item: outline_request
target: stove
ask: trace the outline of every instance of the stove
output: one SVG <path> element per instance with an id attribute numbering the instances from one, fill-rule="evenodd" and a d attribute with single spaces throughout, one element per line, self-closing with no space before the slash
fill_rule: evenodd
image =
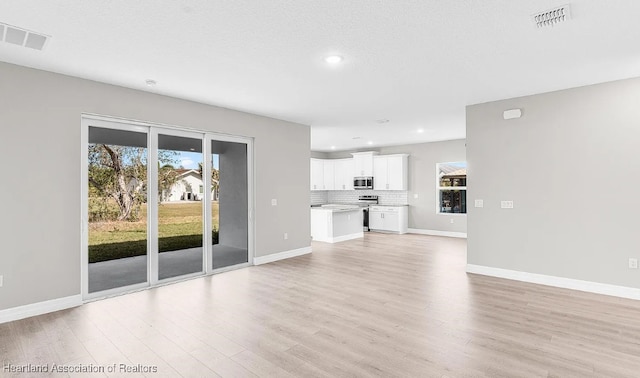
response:
<path id="1" fill-rule="evenodd" d="M 376 195 L 363 195 L 359 196 L 357 204 L 362 206 L 377 205 L 378 203 L 378 196 Z"/>
<path id="2" fill-rule="evenodd" d="M 378 195 L 360 195 L 357 204 L 363 208 L 363 231 L 370 231 L 369 224 L 369 206 L 378 204 Z"/>

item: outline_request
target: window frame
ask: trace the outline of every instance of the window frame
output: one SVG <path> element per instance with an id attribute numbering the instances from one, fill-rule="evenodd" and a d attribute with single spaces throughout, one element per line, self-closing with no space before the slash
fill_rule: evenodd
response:
<path id="1" fill-rule="evenodd" d="M 436 163 L 435 176 L 436 183 L 435 198 L 435 209 L 437 215 L 454 216 L 467 216 L 467 212 L 462 213 L 446 212 L 441 212 L 440 199 L 440 195 L 442 191 L 451 191 L 455 190 L 464 191 L 466 195 L 468 192 L 465 176 L 465 186 L 441 186 L 440 176 L 439 174 L 441 165 L 453 165 L 457 164 L 464 163 L 464 168 L 467 169 L 467 164 L 466 160 L 464 161 L 457 161 Z"/>

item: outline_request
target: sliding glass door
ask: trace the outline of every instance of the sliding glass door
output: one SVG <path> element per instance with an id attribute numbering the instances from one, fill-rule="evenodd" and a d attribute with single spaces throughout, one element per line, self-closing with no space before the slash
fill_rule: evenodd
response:
<path id="1" fill-rule="evenodd" d="M 211 140 L 212 192 L 212 214 L 211 221 L 213 231 L 211 269 L 218 269 L 248 262 L 248 230 L 249 224 L 247 216 L 248 206 L 247 144 L 227 141 Z"/>
<path id="2" fill-rule="evenodd" d="M 88 293 L 98 292 L 147 283 L 148 279 L 147 186 L 148 134 L 144 128 L 126 128 L 121 125 L 122 129 L 110 128 L 88 127 L 86 182 L 88 187 L 86 213 L 88 237 L 87 255 L 88 265 Z"/>
<path id="3" fill-rule="evenodd" d="M 203 205 L 204 201 L 203 160 L 203 139 L 201 134 L 197 135 L 181 132 L 173 132 L 173 135 L 158 133 L 158 148 L 157 152 L 158 168 L 158 203 L 158 235 L 159 265 L 158 276 L 159 280 L 203 272 L 203 234 Z"/>
<path id="4" fill-rule="evenodd" d="M 164 282 L 246 266 L 250 264 L 252 254 L 251 187 L 251 139 L 202 133 L 127 121 L 105 119 L 95 116 L 83 117 L 83 208 L 82 258 L 83 294 L 86 299 L 96 298 L 151 286 Z"/>

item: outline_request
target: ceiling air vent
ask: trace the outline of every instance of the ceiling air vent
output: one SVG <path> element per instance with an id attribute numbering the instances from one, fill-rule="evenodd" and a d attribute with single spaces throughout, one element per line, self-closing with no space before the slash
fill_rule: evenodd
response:
<path id="1" fill-rule="evenodd" d="M 0 41 L 38 50 L 43 50 L 50 36 L 38 33 L 6 24 L 0 23 Z"/>
<path id="2" fill-rule="evenodd" d="M 532 17 L 535 24 L 537 28 L 543 28 L 552 27 L 558 24 L 566 21 L 570 19 L 570 9 L 569 5 L 565 5 L 556 8 L 534 14 Z"/>

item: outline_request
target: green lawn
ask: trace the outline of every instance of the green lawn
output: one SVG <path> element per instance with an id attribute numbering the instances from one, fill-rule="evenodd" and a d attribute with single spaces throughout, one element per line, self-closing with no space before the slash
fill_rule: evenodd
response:
<path id="1" fill-rule="evenodd" d="M 89 262 L 96 262 L 147 254 L 147 238 L 146 205 L 142 205 L 140 221 L 133 222 L 123 221 L 89 222 Z M 192 202 L 160 204 L 159 209 L 159 252 L 171 251 L 202 246 L 202 203 L 198 201 Z M 212 223 L 214 227 L 213 237 L 214 243 L 217 243 L 218 218 L 219 210 L 218 202 L 212 202 Z"/>

